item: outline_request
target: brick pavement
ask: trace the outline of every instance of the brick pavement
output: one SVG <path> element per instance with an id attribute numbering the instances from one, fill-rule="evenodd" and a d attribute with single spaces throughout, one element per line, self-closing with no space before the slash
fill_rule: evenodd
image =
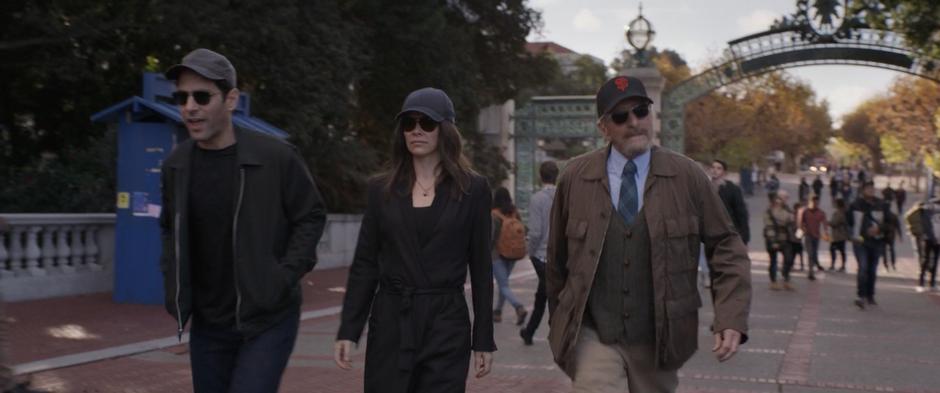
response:
<path id="1" fill-rule="evenodd" d="M 793 274 L 797 292 L 769 291 L 766 271 L 767 261 L 760 244 L 751 244 L 754 288 L 750 340 L 733 360 L 720 365 L 709 352 L 712 339 L 708 326 L 712 313 L 709 300 L 701 311 L 700 350 L 680 372 L 680 393 L 873 392 L 940 393 L 940 336 L 935 332 L 940 323 L 940 294 L 915 294 L 913 288 L 917 269 L 909 250 L 900 245 L 899 271 L 886 274 L 879 270 L 878 306 L 861 312 L 851 304 L 855 290 L 854 262 L 850 254 L 849 273 L 826 273 L 816 282 L 807 281 L 803 272 Z M 29 305 L 14 304 L 14 339 L 20 340 L 17 362 L 43 354 L 100 347 L 130 340 L 128 331 L 134 331 L 134 338 L 167 336 L 162 324 L 171 323 L 161 310 L 139 312 L 121 305 L 108 305 L 108 301 L 71 298 Z M 185 345 L 125 357 L 33 374 L 35 386 L 57 392 L 190 392 L 188 358 Z M 534 347 L 523 346 L 517 335 L 517 327 L 509 323 L 496 324 L 498 350 L 493 374 L 481 380 L 468 379 L 469 392 L 519 392 L 550 393 L 570 391 L 570 381 L 553 365 L 545 338 L 548 329 L 544 324 L 536 334 Z M 332 340 L 339 321 L 335 315 L 304 321 L 281 391 L 286 392 L 362 392 L 363 347 L 354 355 L 355 370 L 346 373 L 332 365 Z M 309 277 L 307 310 L 338 305 L 345 273 L 343 269 L 316 271 Z M 49 339 L 46 328 L 65 324 L 84 326 L 88 332 L 101 336 L 94 340 Z M 94 303 L 109 318 L 80 318 L 86 313 L 49 313 L 52 304 L 69 310 L 83 301 Z M 536 283 L 530 273 L 511 282 L 521 299 L 531 304 Z M 757 197 L 749 199 L 753 218 L 762 208 Z M 34 346 L 41 347 L 56 342 L 55 349 L 22 350 Z M 827 266 L 828 255 L 820 259 Z M 753 219 L 751 228 L 760 228 Z M 520 271 L 531 269 L 520 264 Z"/>

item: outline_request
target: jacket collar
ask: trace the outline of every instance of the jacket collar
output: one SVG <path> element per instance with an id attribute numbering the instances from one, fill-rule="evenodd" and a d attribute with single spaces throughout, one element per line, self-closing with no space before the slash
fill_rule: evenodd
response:
<path id="1" fill-rule="evenodd" d="M 239 142 L 237 150 L 237 157 L 239 166 L 263 166 L 262 154 L 258 146 L 265 142 L 258 143 L 260 138 L 264 138 L 264 136 L 259 135 L 255 132 L 235 127 L 235 131 L 236 141 Z M 169 167 L 176 168 L 188 168 L 193 150 L 195 147 L 195 142 L 190 138 L 178 145 L 179 154 L 171 154 L 164 163 Z"/>
<path id="2" fill-rule="evenodd" d="M 607 174 L 607 158 L 612 147 L 609 143 L 606 148 L 601 148 L 589 153 L 586 158 L 586 165 L 581 177 L 587 180 L 603 180 Z M 658 146 L 651 147 L 650 167 L 649 172 L 651 175 L 664 177 L 674 177 L 678 172 L 677 165 L 671 156 L 671 152 Z"/>

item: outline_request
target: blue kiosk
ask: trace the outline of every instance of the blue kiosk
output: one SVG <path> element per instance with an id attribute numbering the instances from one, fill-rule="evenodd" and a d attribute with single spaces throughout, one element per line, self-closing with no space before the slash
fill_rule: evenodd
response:
<path id="1" fill-rule="evenodd" d="M 118 144 L 117 171 L 117 197 L 115 239 L 113 300 L 119 303 L 162 304 L 164 300 L 162 278 L 159 264 L 161 241 L 158 221 L 162 202 L 160 191 L 160 168 L 163 160 L 179 142 L 189 137 L 183 125 L 178 107 L 173 104 L 170 97 L 175 88 L 174 83 L 157 73 L 144 73 L 143 78 L 143 95 L 129 98 L 91 116 L 93 122 L 104 122 L 117 127 Z M 250 116 L 250 96 L 242 92 L 238 105 L 233 114 L 233 121 L 236 127 L 286 138 L 287 133 L 260 119 Z"/>

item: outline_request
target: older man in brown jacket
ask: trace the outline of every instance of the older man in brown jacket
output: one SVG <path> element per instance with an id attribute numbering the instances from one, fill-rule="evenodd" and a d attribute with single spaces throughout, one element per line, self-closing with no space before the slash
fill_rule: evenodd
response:
<path id="1" fill-rule="evenodd" d="M 622 75 L 606 82 L 597 93 L 598 128 L 610 145 L 571 160 L 560 179 L 552 211 L 548 250 L 547 287 L 550 317 L 549 342 L 557 364 L 572 378 L 575 392 L 674 392 L 678 384 L 677 370 L 698 348 L 698 309 L 702 304 L 696 284 L 700 243 L 704 243 L 711 273 L 715 317 L 711 327 L 716 341 L 712 349 L 720 361 L 729 360 L 747 339 L 747 320 L 751 301 L 750 264 L 745 246 L 706 174 L 695 162 L 682 155 L 652 145 L 651 102 L 640 79 Z"/>

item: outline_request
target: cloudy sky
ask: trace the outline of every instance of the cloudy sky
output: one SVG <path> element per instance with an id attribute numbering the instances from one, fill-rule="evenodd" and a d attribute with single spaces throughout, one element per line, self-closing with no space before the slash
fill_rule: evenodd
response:
<path id="1" fill-rule="evenodd" d="M 796 9 L 796 0 L 646 0 L 643 6 L 643 15 L 651 22 L 656 33 L 653 46 L 676 50 L 689 62 L 694 71 L 700 70 L 712 59 L 720 55 L 730 40 L 765 30 L 779 16 L 792 14 Z M 542 11 L 544 26 L 541 34 L 532 34 L 529 41 L 553 41 L 578 52 L 594 55 L 609 63 L 627 45 L 624 36 L 624 26 L 637 16 L 638 0 L 530 0 L 531 7 Z M 885 91 L 893 79 L 903 74 L 897 72 L 867 67 L 830 65 L 794 68 L 787 71 L 810 83 L 819 96 L 829 101 L 831 113 L 835 121 L 866 98 Z"/>

